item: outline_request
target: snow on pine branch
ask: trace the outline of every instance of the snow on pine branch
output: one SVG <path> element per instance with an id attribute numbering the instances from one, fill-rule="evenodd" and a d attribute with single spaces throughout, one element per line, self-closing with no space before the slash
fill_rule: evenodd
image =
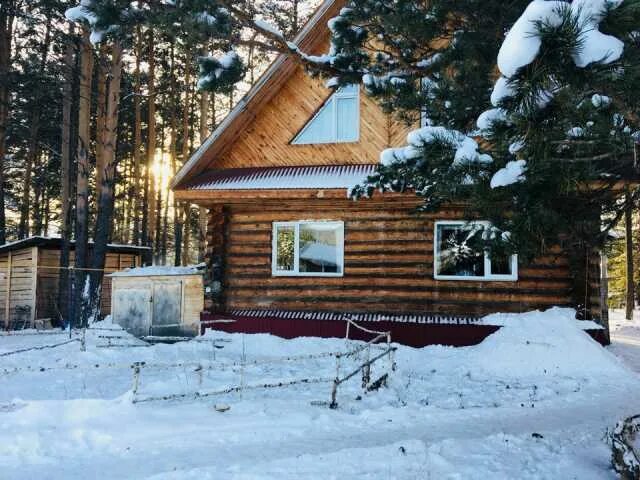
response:
<path id="1" fill-rule="evenodd" d="M 509 161 L 504 168 L 502 168 L 495 173 L 491 179 L 490 184 L 491 188 L 495 188 L 509 185 L 524 180 L 524 174 L 526 170 L 526 160 L 516 160 L 514 161 Z"/>
<path id="2" fill-rule="evenodd" d="M 396 148 L 391 148 L 383 150 L 380 156 L 380 161 L 383 165 L 388 166 L 397 163 L 419 158 L 423 155 L 423 149 L 426 144 L 437 142 L 442 142 L 449 145 L 455 152 L 452 165 L 460 165 L 466 163 L 489 163 L 493 161 L 490 155 L 478 153 L 478 144 L 474 139 L 458 131 L 439 126 L 427 126 L 410 132 L 407 137 L 407 146 Z"/>
<path id="3" fill-rule="evenodd" d="M 273 25 L 268 22 L 261 19 L 255 19 L 254 22 L 255 26 L 260 30 L 270 33 L 270 34 L 280 38 L 284 38 L 283 33 L 277 28 Z"/>
<path id="4" fill-rule="evenodd" d="M 244 64 L 240 56 L 234 51 L 230 51 L 219 57 L 202 57 L 199 59 L 200 65 L 200 76 L 197 85 L 199 89 L 218 91 L 222 91 L 226 88 L 231 88 L 244 74 L 245 69 Z"/>
<path id="5" fill-rule="evenodd" d="M 567 14 L 573 17 L 580 27 L 579 44 L 571 55 L 577 67 L 582 68 L 594 63 L 608 64 L 621 58 L 624 46 L 623 42 L 617 38 L 599 31 L 599 25 L 608 9 L 616 9 L 623 0 L 575 0 L 571 3 L 557 0 L 551 1 L 533 0 L 507 34 L 498 54 L 498 67 L 502 75 L 495 84 L 491 97 L 492 104 L 497 107 L 501 101 L 515 94 L 517 85 L 513 78 L 520 70 L 533 62 L 538 56 L 542 43 L 539 27 L 543 25 L 559 28 Z"/>
<path id="6" fill-rule="evenodd" d="M 580 29 L 578 46 L 572 53 L 573 62 L 579 69 L 595 63 L 609 64 L 621 58 L 624 46 L 623 42 L 617 38 L 599 31 L 599 26 L 608 9 L 616 9 L 623 0 L 575 0 L 570 3 L 558 0 L 533 0 L 507 34 L 498 54 L 498 65 L 501 75 L 495 83 L 491 96 L 491 104 L 495 107 L 482 113 L 476 122 L 481 133 L 491 131 L 493 123 L 509 123 L 509 113 L 500 107 L 504 101 L 516 95 L 518 83 L 515 77 L 521 69 L 529 65 L 538 57 L 542 43 L 540 32 L 541 26 L 552 27 L 559 27 L 566 17 L 573 18 Z M 503 187 L 525 179 L 526 160 L 509 161 L 506 166 L 495 173 L 490 182 L 492 188 Z M 554 93 L 560 89 L 560 85 L 556 84 L 549 90 L 535 92 L 534 104 L 539 108 L 543 108 L 553 99 Z M 611 99 L 600 95 L 594 95 L 592 101 L 594 106 L 606 105 Z M 519 139 L 509 148 L 510 154 L 515 154 L 525 146 L 524 139 Z M 582 135 L 582 129 L 574 128 L 567 132 L 569 137 L 577 137 Z"/>

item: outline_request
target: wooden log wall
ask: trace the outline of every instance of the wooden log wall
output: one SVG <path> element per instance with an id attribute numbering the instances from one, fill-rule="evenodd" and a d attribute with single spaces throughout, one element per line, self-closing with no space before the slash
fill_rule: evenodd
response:
<path id="1" fill-rule="evenodd" d="M 365 209 L 353 204 L 349 207 L 256 207 L 240 206 L 230 207 L 224 231 L 225 254 L 224 283 L 224 308 L 229 309 L 262 309 L 311 311 L 443 314 L 452 315 L 483 315 L 494 312 L 518 312 L 558 305 L 571 305 L 572 280 L 567 257 L 556 251 L 525 266 L 520 266 L 517 281 L 443 281 L 433 279 L 433 233 L 435 220 L 463 219 L 464 213 L 461 208 L 452 208 L 433 214 L 416 216 L 409 211 L 386 206 Z M 345 225 L 344 277 L 273 277 L 271 271 L 272 221 L 319 220 L 343 220 Z M 209 242 L 221 224 L 218 220 L 210 221 Z M 209 251 L 217 248 L 210 244 Z"/>
<path id="2" fill-rule="evenodd" d="M 204 279 L 204 283 L 206 288 L 205 301 L 205 307 L 210 311 L 221 311 L 224 307 L 226 290 L 224 286 L 226 259 L 226 235 L 228 216 L 227 209 L 221 205 L 216 205 L 209 209 L 206 236 L 207 247 L 205 254 L 205 262 L 207 265 L 207 273 Z"/>

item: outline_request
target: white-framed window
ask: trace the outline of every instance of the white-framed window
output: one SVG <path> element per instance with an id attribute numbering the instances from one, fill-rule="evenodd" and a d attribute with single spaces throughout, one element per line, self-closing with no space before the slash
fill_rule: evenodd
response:
<path id="1" fill-rule="evenodd" d="M 340 221 L 297 221 L 293 222 L 273 222 L 272 259 L 272 275 L 277 276 L 343 276 L 344 270 L 344 223 Z"/>
<path id="2" fill-rule="evenodd" d="M 481 247 L 484 227 L 490 226 L 489 222 L 481 221 L 436 221 L 434 232 L 434 278 L 442 280 L 478 280 L 517 281 L 517 255 L 511 255 L 501 258 L 491 257 L 488 252 Z"/>
<path id="3" fill-rule="evenodd" d="M 306 124 L 291 142 L 295 145 L 312 144 L 335 143 L 357 142 L 359 138 L 359 85 L 347 85 L 336 90 L 320 109 Z"/>

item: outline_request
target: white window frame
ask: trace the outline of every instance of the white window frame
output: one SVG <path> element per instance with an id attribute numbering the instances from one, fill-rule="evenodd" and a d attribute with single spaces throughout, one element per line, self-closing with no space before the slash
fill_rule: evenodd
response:
<path id="1" fill-rule="evenodd" d="M 488 250 L 484 252 L 484 266 L 485 276 L 472 276 L 442 275 L 438 274 L 439 268 L 438 231 L 438 226 L 455 226 L 480 225 L 486 227 L 492 225 L 487 221 L 458 221 L 443 220 L 435 222 L 433 242 L 434 268 L 433 272 L 435 280 L 478 281 L 518 281 L 518 263 L 516 254 L 511 255 L 511 274 L 491 274 L 491 261 Z"/>
<path id="2" fill-rule="evenodd" d="M 295 277 L 299 276 L 312 277 L 344 277 L 344 221 L 320 220 L 305 220 L 302 221 L 272 222 L 272 276 L 291 276 Z M 340 268 L 340 272 L 299 272 L 299 243 L 300 225 L 313 225 L 320 224 L 338 227 L 336 247 L 337 248 L 336 259 Z M 290 271 L 277 270 L 277 229 L 280 227 L 294 227 L 294 269 Z"/>
<path id="3" fill-rule="evenodd" d="M 360 139 L 360 100 L 359 95 L 360 89 L 359 84 L 355 90 L 351 92 L 338 89 L 333 93 L 315 114 L 312 118 L 307 121 L 303 128 L 299 131 L 291 142 L 292 145 L 307 145 L 322 144 L 345 143 L 357 143 Z M 355 140 L 338 140 L 338 108 L 337 110 L 338 99 L 350 99 L 355 97 L 357 106 L 356 111 L 357 120 L 356 121 L 356 136 Z M 331 137 L 326 140 L 318 140 L 310 142 L 302 142 L 298 140 L 325 108 L 331 108 L 331 115 L 333 119 Z"/>

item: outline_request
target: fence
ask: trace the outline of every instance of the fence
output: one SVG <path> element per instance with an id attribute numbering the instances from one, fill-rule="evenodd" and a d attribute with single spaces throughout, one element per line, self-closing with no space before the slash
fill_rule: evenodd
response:
<path id="1" fill-rule="evenodd" d="M 185 399 L 190 398 L 203 398 L 237 392 L 241 393 L 245 390 L 279 388 L 302 384 L 332 383 L 330 408 L 336 409 L 338 405 L 337 400 L 338 390 L 340 386 L 361 372 L 362 376 L 362 388 L 366 391 L 371 391 L 385 385 L 390 373 L 396 370 L 394 352 L 398 349 L 391 345 L 391 332 L 380 332 L 367 329 L 348 319 L 345 338 L 348 342 L 351 327 L 356 328 L 376 336 L 367 342 L 351 350 L 344 352 L 328 352 L 317 354 L 284 357 L 266 361 L 257 361 L 247 362 L 243 351 L 242 359 L 240 363 L 216 364 L 214 368 L 230 368 L 239 367 L 240 384 L 221 389 L 205 391 L 198 390 L 186 393 L 173 393 L 155 396 L 139 397 L 138 393 L 142 371 L 150 366 L 146 364 L 136 364 L 133 369 L 133 383 L 132 387 L 134 403 Z M 296 362 L 329 357 L 335 357 L 335 377 L 309 377 L 283 380 L 278 382 L 244 385 L 244 369 L 250 365 L 259 366 L 271 365 L 284 362 Z M 371 365 L 386 357 L 389 361 L 389 370 L 371 382 Z M 363 362 L 341 376 L 342 360 L 354 357 L 363 352 L 365 357 Z M 190 365 L 198 376 L 198 386 L 202 386 L 202 373 L 212 367 L 200 363 Z M 372 356 L 371 351 L 381 341 L 385 341 L 385 345 L 381 350 Z"/>
<path id="2" fill-rule="evenodd" d="M 337 397 L 340 386 L 360 373 L 362 374 L 361 388 L 366 392 L 374 390 L 386 384 L 390 374 L 396 369 L 394 354 L 396 347 L 392 346 L 390 332 L 380 332 L 366 329 L 347 319 L 347 329 L 345 337 L 348 346 L 350 328 L 357 328 L 374 336 L 371 340 L 342 352 L 325 352 L 303 355 L 294 355 L 262 360 L 247 361 L 243 335 L 242 354 L 239 361 L 225 362 L 215 361 L 215 351 L 218 343 L 227 340 L 216 338 L 212 339 L 200 338 L 188 340 L 192 342 L 211 342 L 214 362 L 191 362 L 153 363 L 141 362 L 93 364 L 89 365 L 69 364 L 41 367 L 24 366 L 1 369 L 0 373 L 6 374 L 23 372 L 43 372 L 58 370 L 130 369 L 132 373 L 132 391 L 131 402 L 136 403 L 203 398 L 237 392 L 242 395 L 242 391 L 251 390 L 281 388 L 295 385 L 328 383 L 332 385 L 329 408 L 338 408 Z M 294 378 L 251 384 L 245 383 L 245 370 L 250 367 L 264 367 L 278 364 L 322 359 L 335 358 L 335 377 L 323 376 Z M 179 392 L 142 396 L 140 390 L 140 382 L 144 371 L 153 370 L 185 369 L 198 376 L 198 389 L 190 392 Z M 210 390 L 202 390 L 204 372 L 221 372 L 226 370 L 236 370 L 239 375 L 239 383 L 227 387 Z M 85 331 L 73 332 L 78 337 L 51 344 L 31 347 L 3 353 L 1 357 L 33 350 L 53 348 L 77 342 L 85 349 Z M 88 330 L 104 330 L 105 334 L 96 336 L 108 344 L 95 346 L 130 347 L 139 345 L 115 345 L 111 341 L 129 338 L 121 335 L 111 335 L 105 332 L 113 329 L 96 327 Z M 389 369 L 372 381 L 371 374 L 371 366 L 386 357 Z M 345 359 L 356 358 L 358 363 L 344 372 Z"/>

